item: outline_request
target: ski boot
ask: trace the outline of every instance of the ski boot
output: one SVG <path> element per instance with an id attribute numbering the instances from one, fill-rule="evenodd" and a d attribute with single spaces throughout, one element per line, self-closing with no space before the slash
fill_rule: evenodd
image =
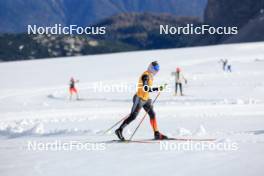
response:
<path id="1" fill-rule="evenodd" d="M 154 134 L 154 139 L 157 140 L 165 140 L 169 138 L 167 136 L 162 134 L 158 131 L 157 130 Z"/>
<path id="2" fill-rule="evenodd" d="M 121 141 L 125 141 L 125 139 L 122 134 L 122 129 L 117 128 L 119 129 L 115 130 L 115 133 L 117 136 Z"/>

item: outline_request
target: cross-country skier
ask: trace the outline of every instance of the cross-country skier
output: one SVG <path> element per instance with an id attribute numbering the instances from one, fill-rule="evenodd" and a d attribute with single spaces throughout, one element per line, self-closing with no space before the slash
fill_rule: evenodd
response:
<path id="1" fill-rule="evenodd" d="M 227 68 L 226 71 L 228 72 L 232 72 L 232 65 L 230 61 L 230 59 L 227 64 Z"/>
<path id="2" fill-rule="evenodd" d="M 133 106 L 130 115 L 125 119 L 121 125 L 115 132 L 115 133 L 121 141 L 125 140 L 125 139 L 122 134 L 123 129 L 136 118 L 142 107 L 144 108 L 144 109 L 148 114 L 150 118 L 150 123 L 152 127 L 154 134 L 154 138 L 157 140 L 167 139 L 167 136 L 164 135 L 159 132 L 156 119 L 156 115 L 153 109 L 152 101 L 149 96 L 149 92 L 157 91 L 161 91 L 166 87 L 164 86 L 156 87 L 152 87 L 153 81 L 154 76 L 158 73 L 159 69 L 159 65 L 156 60 L 150 64 L 148 68 L 140 77 L 138 83 L 137 92 L 135 96 L 134 94 L 133 101 Z"/>
<path id="3" fill-rule="evenodd" d="M 79 82 L 79 80 L 76 80 L 72 77 L 70 80 L 69 86 L 70 100 L 72 100 L 72 95 L 75 94 L 76 94 L 76 99 L 79 100 L 79 96 L 78 91 L 75 86 L 76 85 L 74 84 Z"/>
<path id="4" fill-rule="evenodd" d="M 229 64 L 227 66 L 227 72 L 232 72 L 232 66 L 233 65 Z"/>
<path id="5" fill-rule="evenodd" d="M 220 63 L 222 63 L 222 67 L 223 71 L 226 71 L 226 67 L 228 63 L 228 60 L 226 59 L 222 59 L 221 58 Z"/>
<path id="6" fill-rule="evenodd" d="M 179 86 L 180 91 L 180 95 L 183 96 L 183 81 L 186 85 L 187 84 L 187 80 L 184 76 L 180 68 L 178 66 L 176 69 L 176 72 L 172 72 L 172 75 L 175 75 L 175 96 L 177 96 L 178 88 Z"/>

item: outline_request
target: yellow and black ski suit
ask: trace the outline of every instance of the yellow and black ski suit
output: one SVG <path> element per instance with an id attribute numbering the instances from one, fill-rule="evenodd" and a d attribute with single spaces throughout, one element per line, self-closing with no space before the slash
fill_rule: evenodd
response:
<path id="1" fill-rule="evenodd" d="M 153 81 L 153 75 L 148 71 L 146 71 L 140 76 L 137 87 L 137 92 L 135 96 L 134 94 L 133 100 L 133 104 L 130 115 L 124 121 L 119 128 L 122 130 L 123 130 L 123 128 L 133 121 L 137 116 L 143 106 L 144 109 L 148 114 L 150 118 L 150 122 L 153 130 L 155 132 L 159 131 L 158 130 L 156 119 L 156 116 L 154 110 L 153 111 L 152 101 L 149 96 L 149 92 L 155 91 L 159 91 L 159 88 L 157 87 L 152 87 Z"/>

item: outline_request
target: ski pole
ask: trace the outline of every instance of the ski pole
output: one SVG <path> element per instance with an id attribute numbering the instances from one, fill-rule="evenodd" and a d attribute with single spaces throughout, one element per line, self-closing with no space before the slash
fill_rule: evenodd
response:
<path id="1" fill-rule="evenodd" d="M 128 117 L 130 115 L 127 115 L 113 125 L 102 133 L 102 134 L 106 134 L 107 133 L 116 126 Z"/>
<path id="2" fill-rule="evenodd" d="M 129 141 L 131 141 L 136 132 L 142 123 L 146 116 L 150 110 L 149 108 L 147 112 L 146 110 L 146 112 L 140 121 L 138 125 L 129 139 Z M 160 96 L 161 92 L 159 92 L 152 103 L 152 106 L 156 101 L 159 96 Z"/>

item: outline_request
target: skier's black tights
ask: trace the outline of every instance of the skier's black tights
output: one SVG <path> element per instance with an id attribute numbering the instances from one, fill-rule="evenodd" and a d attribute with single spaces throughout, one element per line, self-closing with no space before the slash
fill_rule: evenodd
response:
<path id="1" fill-rule="evenodd" d="M 181 96 L 182 94 L 182 83 L 176 83 L 175 86 L 175 94 L 177 94 L 178 88 L 179 85 Z"/>
<path id="2" fill-rule="evenodd" d="M 135 120 L 142 107 L 144 108 L 144 109 L 148 114 L 151 119 L 153 118 L 154 120 L 155 116 L 155 113 L 153 109 L 152 102 L 152 100 L 150 99 L 146 101 L 141 100 L 136 94 L 133 99 L 133 106 L 130 114 L 127 119 L 124 120 L 124 121 L 119 128 L 123 130 L 123 128 L 133 121 L 134 120 Z"/>

